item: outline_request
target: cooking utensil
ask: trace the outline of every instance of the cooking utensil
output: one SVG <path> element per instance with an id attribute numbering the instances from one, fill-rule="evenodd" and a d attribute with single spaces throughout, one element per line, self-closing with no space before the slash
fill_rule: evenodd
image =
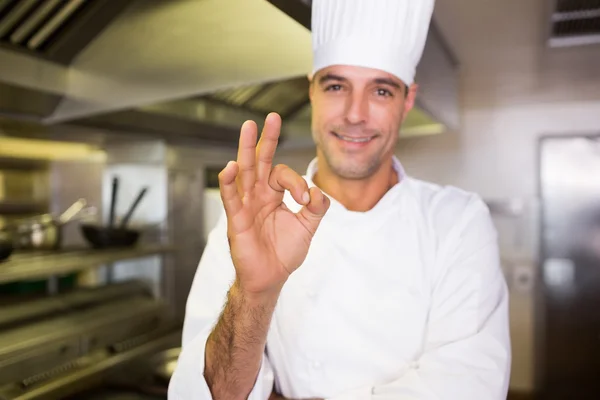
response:
<path id="1" fill-rule="evenodd" d="M 138 206 L 140 202 L 146 193 L 147 193 L 148 189 L 149 188 L 145 187 L 138 193 L 138 195 L 130 207 L 128 211 L 121 222 L 121 229 L 124 229 L 129 221 L 129 220 Z"/>
<path id="2" fill-rule="evenodd" d="M 73 204 L 57 218 L 49 214 L 45 214 L 35 217 L 23 220 L 17 221 L 8 229 L 12 231 L 14 245 L 21 249 L 33 249 L 56 250 L 62 245 L 63 228 L 66 224 L 84 215 L 83 210 L 87 203 L 86 199 L 79 199 Z M 95 212 L 95 208 L 88 208 L 86 214 Z"/>
<path id="3" fill-rule="evenodd" d="M 69 222 L 78 214 L 83 210 L 87 203 L 86 199 L 79 199 L 73 204 L 65 211 L 59 216 L 58 221 L 59 224 L 63 225 Z"/>
<path id="4" fill-rule="evenodd" d="M 62 241 L 62 231 L 53 216 L 49 214 L 44 214 L 30 219 L 18 221 L 14 229 L 14 243 L 16 248 L 23 249 L 38 249 L 53 250 L 59 248 Z"/>
<path id="5" fill-rule="evenodd" d="M 148 190 L 145 186 L 138 194 L 119 226 L 115 226 L 115 213 L 117 197 L 117 193 L 119 184 L 118 178 L 114 177 L 113 180 L 108 226 L 103 226 L 95 224 L 81 224 L 80 228 L 84 237 L 92 247 L 99 249 L 103 248 L 128 247 L 135 245 L 139 239 L 141 232 L 135 229 L 127 228 L 127 225 L 131 217 Z"/>
<path id="6" fill-rule="evenodd" d="M 109 223 L 108 225 L 110 229 L 114 226 L 115 214 L 117 198 L 117 194 L 119 185 L 119 178 L 117 177 L 113 177 L 112 185 L 111 200 L 110 208 L 109 213 Z"/>
<path id="7" fill-rule="evenodd" d="M 82 224 L 79 226 L 84 237 L 92 247 L 99 249 L 103 248 L 128 247 L 135 245 L 137 242 L 141 233 L 140 231 L 125 228 L 115 227 L 108 227 L 91 224 Z"/>

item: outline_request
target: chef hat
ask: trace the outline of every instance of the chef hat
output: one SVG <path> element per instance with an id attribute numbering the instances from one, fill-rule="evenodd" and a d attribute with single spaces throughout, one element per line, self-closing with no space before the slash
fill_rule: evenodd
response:
<path id="1" fill-rule="evenodd" d="M 312 11 L 313 73 L 328 66 L 335 65 L 347 65 L 367 67 L 383 70 L 396 76 L 408 85 L 413 83 L 417 66 L 421 58 L 425 44 L 434 7 L 435 0 L 312 0 Z"/>

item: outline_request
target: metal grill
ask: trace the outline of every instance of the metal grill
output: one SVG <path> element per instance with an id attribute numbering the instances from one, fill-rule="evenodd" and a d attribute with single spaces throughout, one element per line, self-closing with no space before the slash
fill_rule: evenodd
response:
<path id="1" fill-rule="evenodd" d="M 557 47 L 574 46 L 588 44 L 595 44 L 600 43 L 600 0 L 557 0 L 554 12 L 551 17 L 551 31 L 550 46 Z"/>
<path id="2" fill-rule="evenodd" d="M 556 11 L 559 12 L 566 12 L 587 10 L 596 9 L 600 9 L 600 0 L 557 0 Z"/>
<path id="3" fill-rule="evenodd" d="M 0 40 L 7 43 L 34 51 L 42 51 L 60 31 L 66 29 L 81 10 L 91 5 L 94 1 L 74 0 L 0 0 Z"/>
<path id="4" fill-rule="evenodd" d="M 134 0 L 0 0 L 0 45 L 6 48 L 17 49 L 61 63 L 67 64 L 98 34 L 105 28 L 112 19 Z"/>
<path id="5" fill-rule="evenodd" d="M 306 77 L 303 77 L 257 85 L 246 86 L 222 90 L 203 97 L 207 100 L 224 104 L 229 106 L 243 109 L 258 114 L 267 114 L 270 112 L 277 112 L 284 118 L 291 118 L 308 106 L 309 102 L 308 91 L 308 81 Z"/>

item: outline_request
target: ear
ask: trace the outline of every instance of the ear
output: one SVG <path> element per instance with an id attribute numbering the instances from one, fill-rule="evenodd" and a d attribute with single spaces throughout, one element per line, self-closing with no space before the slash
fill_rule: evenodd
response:
<path id="1" fill-rule="evenodd" d="M 314 78 L 314 74 L 312 73 L 311 73 L 307 75 L 307 78 L 309 83 L 308 92 L 309 96 L 309 100 L 312 102 L 313 93 L 314 87 L 313 82 Z"/>
<path id="2" fill-rule="evenodd" d="M 409 112 L 411 111 L 414 106 L 418 89 L 418 85 L 414 82 L 409 88 L 404 104 L 404 109 L 402 119 L 403 123 L 404 122 Z"/>

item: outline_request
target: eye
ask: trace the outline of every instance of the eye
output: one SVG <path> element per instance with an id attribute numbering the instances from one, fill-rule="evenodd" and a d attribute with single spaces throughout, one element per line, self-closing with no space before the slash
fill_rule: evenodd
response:
<path id="1" fill-rule="evenodd" d="M 392 94 L 389 90 L 381 88 L 377 89 L 377 94 L 380 96 L 386 96 L 384 97 L 392 96 Z"/>
<path id="2" fill-rule="evenodd" d="M 338 91 L 342 89 L 342 86 L 338 84 L 335 84 L 327 86 L 325 90 L 328 91 Z"/>

